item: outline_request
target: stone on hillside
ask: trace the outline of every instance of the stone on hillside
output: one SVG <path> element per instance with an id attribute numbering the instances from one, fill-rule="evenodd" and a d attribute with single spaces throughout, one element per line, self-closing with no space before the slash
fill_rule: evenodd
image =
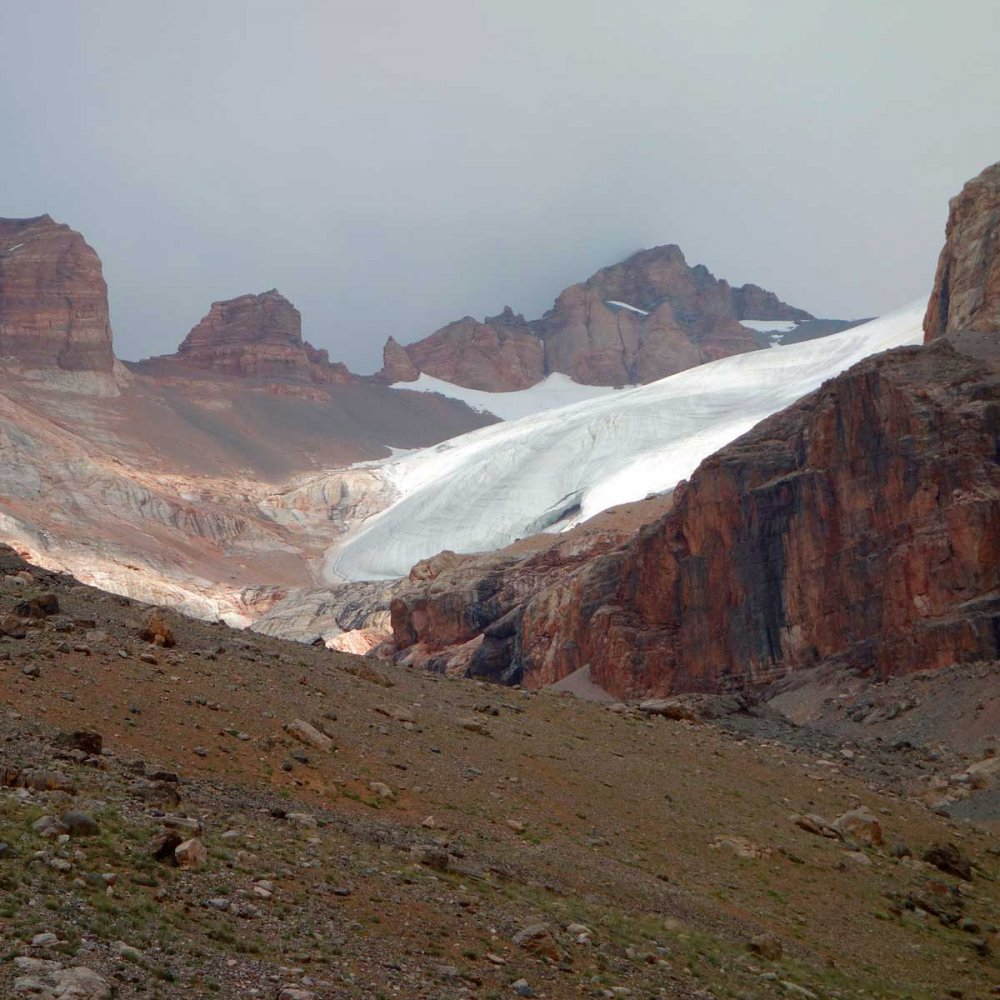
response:
<path id="1" fill-rule="evenodd" d="M 100 832 L 99 824 L 92 816 L 85 812 L 78 810 L 70 810 L 63 813 L 60 817 L 60 822 L 72 836 L 93 836 Z"/>
<path id="2" fill-rule="evenodd" d="M 710 849 L 723 849 L 731 851 L 737 857 L 747 859 L 758 859 L 770 856 L 772 852 L 770 848 L 764 847 L 744 837 L 731 835 L 717 835 L 709 845 Z"/>
<path id="3" fill-rule="evenodd" d="M 39 963 L 26 967 L 20 959 L 15 959 L 17 967 L 29 974 L 14 979 L 14 994 L 33 996 L 42 1000 L 110 1000 L 113 994 L 110 982 L 102 976 L 92 970 L 82 966 L 63 968 L 57 963 Z"/>
<path id="4" fill-rule="evenodd" d="M 762 933 L 751 938 L 748 944 L 749 950 L 768 961 L 777 961 L 781 959 L 783 952 L 783 946 L 780 938 L 771 933 Z"/>
<path id="5" fill-rule="evenodd" d="M 20 602 L 14 606 L 14 614 L 22 618 L 37 619 L 43 619 L 58 613 L 60 608 L 57 596 L 52 593 L 46 593 Z"/>
<path id="6" fill-rule="evenodd" d="M 544 924 L 536 924 L 525 927 L 515 934 L 512 939 L 513 944 L 539 957 L 548 958 L 554 961 L 559 961 L 562 957 L 560 948 L 549 928 Z"/>
<path id="7" fill-rule="evenodd" d="M 369 781 L 369 789 L 380 798 L 390 800 L 395 798 L 395 794 L 389 785 L 380 781 Z"/>
<path id="8" fill-rule="evenodd" d="M 831 827 L 845 839 L 850 840 L 858 844 L 873 846 L 882 846 L 884 842 L 881 825 L 876 817 L 864 806 L 844 813 L 832 823 Z"/>
<path id="9" fill-rule="evenodd" d="M 175 646 L 175 636 L 163 609 L 154 608 L 145 616 L 139 631 L 139 638 L 150 643 L 168 648 Z"/>
<path id="10" fill-rule="evenodd" d="M 147 851 L 155 860 L 176 862 L 175 853 L 176 848 L 183 842 L 183 838 L 174 830 L 167 830 L 154 835 L 150 840 L 147 846 Z"/>
<path id="11" fill-rule="evenodd" d="M 67 829 L 58 818 L 52 815 L 44 815 L 32 824 L 32 830 L 36 833 L 43 837 L 50 838 L 58 837 L 68 833 Z"/>
<path id="12" fill-rule="evenodd" d="M 435 870 L 444 871 L 448 869 L 450 862 L 449 852 L 436 846 L 414 847 L 411 853 L 415 861 L 424 866 Z"/>
<path id="13" fill-rule="evenodd" d="M 642 701 L 639 705 L 639 712 L 648 715 L 655 715 L 678 721 L 700 721 L 694 707 L 677 698 L 667 698 L 665 699 L 649 699 Z"/>
<path id="14" fill-rule="evenodd" d="M 942 871 L 967 881 L 972 881 L 972 863 L 954 843 L 943 844 L 937 843 L 930 846 L 923 854 L 923 860 Z"/>
<path id="15" fill-rule="evenodd" d="M 800 828 L 810 833 L 832 839 L 841 839 L 841 833 L 834 828 L 832 824 L 817 814 L 796 815 L 792 815 L 792 821 Z"/>
<path id="16" fill-rule="evenodd" d="M 200 838 L 192 838 L 179 844 L 174 851 L 174 856 L 178 866 L 185 870 L 200 870 L 208 861 L 208 852 Z"/>
<path id="17" fill-rule="evenodd" d="M 311 724 L 301 719 L 297 719 L 285 725 L 285 731 L 303 743 L 323 751 L 329 751 L 333 746 L 333 741 Z"/>
<path id="18" fill-rule="evenodd" d="M 103 740 L 102 735 L 94 731 L 81 729 L 61 734 L 57 741 L 61 746 L 79 750 L 91 755 L 100 756 L 103 751 Z"/>

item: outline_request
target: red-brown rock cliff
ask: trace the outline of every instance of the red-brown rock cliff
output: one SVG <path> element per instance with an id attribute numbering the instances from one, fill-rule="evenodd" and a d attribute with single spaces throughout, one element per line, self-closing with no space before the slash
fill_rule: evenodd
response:
<path id="1" fill-rule="evenodd" d="M 194 367 L 211 370 L 222 374 L 253 378 L 281 378 L 322 383 L 348 382 L 353 378 L 343 364 L 331 364 L 326 351 L 317 349 L 301 338 L 301 313 L 283 296 L 274 289 L 264 293 L 246 295 L 230 300 L 213 303 L 209 312 L 189 333 L 178 349 L 176 359 Z"/>
<path id="2" fill-rule="evenodd" d="M 757 349 L 762 341 L 738 321 L 745 319 L 810 321 L 810 314 L 781 302 L 775 295 L 751 284 L 735 289 L 700 265 L 690 267 L 678 246 L 668 245 L 638 252 L 622 262 L 600 270 L 586 281 L 566 288 L 543 318 L 529 323 L 509 308 L 481 323 L 469 317 L 445 327 L 425 339 L 404 347 L 392 340 L 386 345 L 381 380 L 412 381 L 422 372 L 462 386 L 490 391 L 506 391 L 530 386 L 555 371 L 587 384 L 619 385 L 649 382 L 716 358 Z"/>
<path id="3" fill-rule="evenodd" d="M 933 291 L 924 322 L 925 339 L 929 341 L 956 331 L 1000 332 L 1000 163 L 996 163 L 966 184 L 960 194 L 951 200 L 946 229 L 946 242 L 939 258 Z"/>
<path id="4" fill-rule="evenodd" d="M 79 233 L 45 215 L 27 219 L 0 219 L 0 364 L 23 369 L 58 369 L 77 372 L 111 372 L 114 362 L 107 296 L 100 259 Z"/>

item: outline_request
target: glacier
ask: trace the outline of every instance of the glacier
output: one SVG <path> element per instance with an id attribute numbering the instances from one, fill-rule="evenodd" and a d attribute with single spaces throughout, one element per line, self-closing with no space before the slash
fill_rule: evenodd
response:
<path id="1" fill-rule="evenodd" d="M 499 392 L 471 389 L 434 377 L 422 372 L 415 381 L 393 383 L 389 388 L 401 390 L 432 392 L 463 401 L 472 408 L 481 412 L 489 412 L 504 420 L 513 420 L 544 411 L 603 396 L 618 391 L 612 387 L 582 384 L 561 373 L 552 373 L 539 382 L 525 389 Z"/>
<path id="2" fill-rule="evenodd" d="M 926 299 L 862 325 L 825 338 L 724 358 L 637 388 L 614 391 L 565 406 L 490 426 L 386 462 L 377 470 L 394 501 L 385 509 L 362 522 L 325 554 L 324 575 L 331 581 L 377 580 L 405 576 L 415 563 L 444 549 L 466 552 L 493 550 L 540 530 L 563 530 L 609 507 L 672 488 L 710 454 L 859 361 L 885 349 L 922 343 L 922 321 Z"/>

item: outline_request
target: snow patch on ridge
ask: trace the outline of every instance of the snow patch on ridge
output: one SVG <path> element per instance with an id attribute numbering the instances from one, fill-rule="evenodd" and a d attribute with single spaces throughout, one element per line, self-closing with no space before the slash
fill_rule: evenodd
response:
<path id="1" fill-rule="evenodd" d="M 615 300 L 605 300 L 605 305 L 618 307 L 643 316 L 647 316 L 651 314 L 647 311 L 634 306 L 627 303 Z"/>
<path id="2" fill-rule="evenodd" d="M 446 548 L 466 552 L 497 549 L 522 536 L 556 525 L 563 529 L 612 506 L 672 488 L 703 460 L 771 414 L 787 406 L 867 356 L 891 348 L 922 343 L 923 301 L 835 336 L 728 357 L 637 388 L 618 391 L 519 420 L 493 425 L 386 463 L 378 472 L 398 500 L 354 529 L 345 540 L 328 551 L 324 568 L 328 580 L 386 579 L 406 575 L 413 564 Z"/>
<path id="3" fill-rule="evenodd" d="M 787 333 L 795 330 L 798 325 L 798 321 L 792 320 L 740 320 L 740 325 L 756 332 L 767 333 Z"/>

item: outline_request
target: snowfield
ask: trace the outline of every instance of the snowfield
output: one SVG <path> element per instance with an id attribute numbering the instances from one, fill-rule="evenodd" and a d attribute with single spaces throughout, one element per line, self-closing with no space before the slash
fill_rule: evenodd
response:
<path id="1" fill-rule="evenodd" d="M 385 463 L 379 471 L 396 502 L 361 524 L 326 555 L 325 572 L 330 581 L 395 578 L 407 574 L 413 564 L 444 549 L 468 552 L 497 549 L 524 535 L 547 529 L 562 530 L 614 505 L 668 489 L 691 474 L 702 459 L 871 353 L 921 342 L 924 301 L 833 336 L 722 359 L 637 388 L 611 392 L 561 408 L 487 427 Z"/>
<path id="2" fill-rule="evenodd" d="M 780 333 L 782 334 L 790 332 L 797 328 L 798 322 L 794 320 L 741 320 L 740 325 L 756 332 L 767 333 Z"/>
<path id="3" fill-rule="evenodd" d="M 495 392 L 470 389 L 421 373 L 416 381 L 394 383 L 389 387 L 394 389 L 437 393 L 452 398 L 461 400 L 475 410 L 491 413 L 504 420 L 513 420 L 551 409 L 562 407 L 589 399 L 595 399 L 617 391 L 611 387 L 586 385 L 578 383 L 568 376 L 560 373 L 554 373 L 527 389 L 504 392 Z"/>

